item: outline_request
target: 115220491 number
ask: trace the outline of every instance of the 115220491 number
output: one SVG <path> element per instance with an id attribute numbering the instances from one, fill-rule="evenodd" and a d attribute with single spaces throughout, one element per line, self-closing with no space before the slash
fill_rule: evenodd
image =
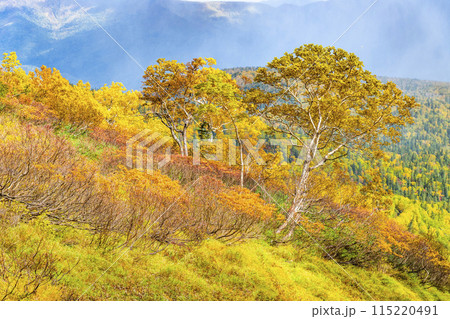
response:
<path id="1" fill-rule="evenodd" d="M 418 315 L 433 316 L 437 316 L 437 305 L 431 306 L 387 306 L 381 305 L 375 306 L 375 304 L 372 308 L 372 315 L 377 316 L 390 316 L 394 315 L 403 316 L 411 316 Z"/>

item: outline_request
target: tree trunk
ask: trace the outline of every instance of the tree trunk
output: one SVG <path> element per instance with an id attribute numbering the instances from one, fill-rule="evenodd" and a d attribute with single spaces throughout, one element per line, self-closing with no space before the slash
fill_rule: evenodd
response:
<path id="1" fill-rule="evenodd" d="M 184 155 L 184 156 L 188 156 L 188 149 L 187 134 L 186 129 L 183 133 Z"/>
<path id="2" fill-rule="evenodd" d="M 310 162 L 305 162 L 300 180 L 297 185 L 296 189 L 296 193 L 292 204 L 289 210 L 284 223 L 277 229 L 276 234 L 279 234 L 286 229 L 290 230 L 283 239 L 288 239 L 292 236 L 294 229 L 296 225 L 301 219 L 301 215 L 306 209 L 305 203 L 305 199 L 307 191 L 307 185 L 310 173 Z"/>
<path id="3" fill-rule="evenodd" d="M 296 193 L 292 204 L 290 208 L 286 217 L 286 221 L 277 229 L 276 234 L 279 234 L 286 229 L 288 229 L 288 233 L 284 236 L 283 241 L 290 239 L 292 236 L 296 225 L 300 222 L 301 218 L 301 214 L 307 209 L 306 200 L 308 189 L 308 182 L 310 175 L 311 169 L 311 165 L 316 155 L 319 136 L 320 135 L 316 134 L 311 141 L 309 145 L 305 160 L 303 164 L 302 174 L 299 181 L 296 186 Z"/>
<path id="4" fill-rule="evenodd" d="M 240 186 L 243 187 L 244 185 L 244 172 L 245 168 L 243 154 L 243 145 L 242 141 L 240 137 L 239 130 L 236 123 L 234 118 L 230 114 L 230 119 L 231 118 L 235 131 L 236 138 L 239 144 L 240 156 Z M 227 108 L 227 112 L 230 113 Z"/>
<path id="5" fill-rule="evenodd" d="M 188 156 L 188 152 L 187 137 L 187 127 L 185 124 L 185 126 L 181 132 L 180 131 L 180 135 L 181 135 L 179 139 L 177 139 L 177 143 L 179 144 L 181 154 L 184 158 L 184 156 Z"/>
<path id="6" fill-rule="evenodd" d="M 317 131 L 312 138 L 308 146 L 304 145 L 307 147 L 307 151 L 306 158 L 303 164 L 302 174 L 296 186 L 296 193 L 292 204 L 290 208 L 286 217 L 286 221 L 277 229 L 276 234 L 279 234 L 287 228 L 288 232 L 283 239 L 283 241 L 290 239 L 292 236 L 296 225 L 300 222 L 301 218 L 301 214 L 306 211 L 307 207 L 306 198 L 308 190 L 308 182 L 310 177 L 310 173 L 312 169 L 311 165 L 313 161 L 316 156 L 318 144 L 320 137 L 319 131 Z"/>
<path id="7" fill-rule="evenodd" d="M 184 156 L 183 151 L 184 153 L 183 146 L 183 138 L 178 135 L 179 131 L 178 133 L 173 127 L 170 127 L 171 134 L 173 139 L 175 140 L 178 145 L 180 149 L 181 155 Z"/>
<path id="8" fill-rule="evenodd" d="M 244 171 L 245 167 L 244 165 L 243 150 L 243 146 L 241 141 L 239 138 L 240 152 L 240 164 L 241 168 L 240 171 L 240 186 L 243 187 L 244 185 Z"/>

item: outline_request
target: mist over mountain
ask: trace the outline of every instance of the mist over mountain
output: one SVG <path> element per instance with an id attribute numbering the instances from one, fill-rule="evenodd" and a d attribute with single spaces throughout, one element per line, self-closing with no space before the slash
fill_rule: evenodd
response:
<path id="1" fill-rule="evenodd" d="M 333 44 L 340 36 L 369 6 L 374 0 L 283 1 L 253 2 L 204 2 L 169 0 L 114 1 L 28 0 L 0 1 L 0 48 L 2 52 L 16 51 L 22 63 L 30 69 L 43 65 L 55 67 L 73 82 L 83 79 L 96 87 L 115 81 L 123 82 L 128 88 L 139 89 L 143 71 L 108 35 L 105 30 L 143 67 L 153 64 L 161 57 L 185 61 L 199 56 L 215 58 L 221 68 L 240 66 L 262 66 L 272 59 L 305 43 Z M 380 0 L 334 45 L 357 54 L 364 61 L 366 68 L 378 75 L 445 81 L 450 80 L 450 2 L 445 0 Z"/>

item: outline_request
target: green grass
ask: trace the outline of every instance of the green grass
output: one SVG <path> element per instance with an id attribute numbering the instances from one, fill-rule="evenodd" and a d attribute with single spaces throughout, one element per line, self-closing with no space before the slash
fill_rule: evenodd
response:
<path id="1" fill-rule="evenodd" d="M 78 153 L 93 161 L 98 161 L 101 157 L 103 153 L 106 149 L 111 148 L 115 149 L 115 147 L 110 144 L 99 142 L 88 136 L 87 132 L 78 132 L 70 126 L 63 126 L 58 132 L 59 135 L 67 139 L 75 148 Z"/>
<path id="2" fill-rule="evenodd" d="M 227 245 L 218 241 L 208 240 L 199 246 L 185 248 L 172 246 L 161 252 L 153 255 L 139 247 L 123 254 L 119 251 L 107 252 L 90 244 L 88 234 L 83 231 L 71 229 L 58 229 L 42 221 L 8 228 L 4 237 L 3 245 L 13 242 L 30 248 L 43 236 L 46 240 L 45 244 L 58 259 L 58 268 L 67 269 L 76 264 L 74 269 L 55 285 L 49 283 L 40 287 L 37 293 L 27 299 L 34 300 L 105 300 L 371 300 L 371 296 L 376 300 L 450 300 L 450 294 L 432 287 L 426 288 L 413 276 L 402 274 L 386 273 L 349 266 L 342 268 L 332 261 L 326 260 L 290 245 L 274 247 L 261 240 L 255 240 L 233 245 Z"/>

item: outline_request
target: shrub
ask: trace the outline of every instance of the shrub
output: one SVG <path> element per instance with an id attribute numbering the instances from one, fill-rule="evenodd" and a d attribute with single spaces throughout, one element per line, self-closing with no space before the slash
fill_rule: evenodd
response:
<path id="1" fill-rule="evenodd" d="M 197 233 L 199 237 L 211 237 L 224 240 L 240 240 L 246 238 L 255 237 L 261 234 L 263 223 L 273 216 L 275 210 L 274 206 L 266 203 L 256 194 L 247 189 L 239 187 L 228 188 L 219 180 L 212 177 L 204 177 L 199 180 L 192 192 L 190 196 L 190 217 L 194 220 L 191 232 Z"/>

